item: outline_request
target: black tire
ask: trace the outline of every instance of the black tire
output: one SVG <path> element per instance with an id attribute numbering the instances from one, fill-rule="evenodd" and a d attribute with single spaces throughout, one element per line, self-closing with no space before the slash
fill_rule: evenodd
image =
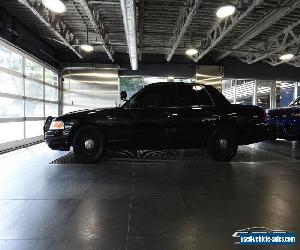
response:
<path id="1" fill-rule="evenodd" d="M 91 125 L 86 125 L 88 126 L 81 127 L 75 134 L 73 142 L 73 149 L 75 157 L 75 159 L 81 163 L 95 163 L 99 161 L 104 154 L 105 152 L 105 138 L 101 130 L 96 127 Z"/>
<path id="2" fill-rule="evenodd" d="M 217 161 L 224 162 L 230 161 L 235 155 L 237 151 L 238 147 L 238 138 L 236 133 L 232 128 L 228 127 L 221 127 L 219 128 L 218 128 L 214 131 L 209 139 L 207 147 L 209 153 L 212 158 Z"/>

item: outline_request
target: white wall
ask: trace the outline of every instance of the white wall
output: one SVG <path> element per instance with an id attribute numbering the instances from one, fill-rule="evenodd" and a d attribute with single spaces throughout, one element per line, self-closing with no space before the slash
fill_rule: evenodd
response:
<path id="1" fill-rule="evenodd" d="M 63 76 L 64 80 L 63 85 L 63 113 L 69 112 L 82 109 L 91 109 L 105 107 L 113 107 L 117 105 L 119 94 L 119 88 L 118 69 L 75 68 L 70 68 L 63 71 Z"/>

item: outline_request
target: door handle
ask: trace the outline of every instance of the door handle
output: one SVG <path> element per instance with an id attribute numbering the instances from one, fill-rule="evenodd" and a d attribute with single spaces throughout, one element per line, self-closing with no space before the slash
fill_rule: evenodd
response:
<path id="1" fill-rule="evenodd" d="M 161 115 L 162 118 L 171 118 L 172 116 L 171 112 L 162 112 Z"/>

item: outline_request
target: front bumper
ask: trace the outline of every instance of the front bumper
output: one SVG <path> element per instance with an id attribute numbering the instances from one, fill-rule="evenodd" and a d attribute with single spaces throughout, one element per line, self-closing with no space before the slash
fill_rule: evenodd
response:
<path id="1" fill-rule="evenodd" d="M 63 130 L 50 130 L 46 132 L 45 131 L 44 138 L 46 143 L 49 147 L 50 148 L 54 150 L 67 151 L 69 151 L 71 146 L 70 144 L 68 135 L 65 135 Z"/>
<path id="2" fill-rule="evenodd" d="M 300 138 L 300 119 L 288 118 L 284 118 L 286 119 L 269 119 L 268 122 L 273 129 L 273 133 L 275 139 L 276 138 L 291 140 L 299 140 Z"/>

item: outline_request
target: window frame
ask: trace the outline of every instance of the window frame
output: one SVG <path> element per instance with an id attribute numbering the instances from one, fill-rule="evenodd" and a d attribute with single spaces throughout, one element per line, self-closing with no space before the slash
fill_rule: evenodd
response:
<path id="1" fill-rule="evenodd" d="M 177 92 L 175 84 L 174 86 L 168 84 L 164 85 L 162 84 L 160 85 L 152 86 L 150 85 L 145 87 L 141 90 L 132 96 L 123 106 L 126 109 L 165 109 L 172 108 L 176 107 L 177 103 Z M 134 107 L 130 107 L 128 106 L 130 102 L 131 101 L 146 93 L 144 92 L 155 92 L 154 88 L 160 88 L 158 87 L 163 87 L 172 89 L 174 92 L 175 99 L 174 106 L 161 106 L 157 105 L 157 106 Z M 160 97 L 159 93 L 161 92 L 158 92 L 158 103 L 159 101 Z"/>
<path id="2" fill-rule="evenodd" d="M 205 107 L 215 107 L 216 105 L 214 100 L 209 92 L 203 85 L 195 83 L 181 83 L 176 85 L 176 99 L 177 103 L 176 104 L 176 108 L 189 108 L 191 109 L 196 108 L 194 109 Z M 211 105 L 192 105 L 180 106 L 178 103 L 178 96 L 179 88 L 184 85 L 187 86 L 198 86 L 202 87 L 202 88 L 205 92 L 209 98 L 211 102 Z"/>
<path id="3" fill-rule="evenodd" d="M 23 139 L 15 141 L 7 142 L 0 142 L 0 151 L 17 146 L 41 140 L 43 138 L 42 131 L 40 135 L 33 138 L 29 138 L 26 134 L 26 121 L 44 121 L 46 117 L 46 111 L 45 109 L 47 104 L 55 104 L 57 107 L 57 115 L 60 115 L 61 105 L 61 99 L 60 101 L 61 93 L 61 78 L 58 70 L 36 58 L 30 55 L 24 51 L 18 48 L 6 41 L 0 38 L 0 46 L 17 54 L 22 57 L 22 72 L 16 71 L 15 70 L 2 67 L 0 67 L 0 72 L 3 72 L 12 76 L 21 78 L 23 90 L 16 94 L 0 92 L 0 97 L 4 97 L 13 100 L 22 100 L 23 102 L 22 106 L 23 108 L 21 117 L 12 117 L 8 118 L 0 117 L 0 122 L 1 124 L 5 123 L 18 122 L 22 123 L 23 127 Z M 40 65 L 42 69 L 42 80 L 37 79 L 33 77 L 27 76 L 25 74 L 25 63 L 26 59 L 31 61 Z M 25 111 L 26 101 L 37 101 L 42 103 L 42 113 L 37 117 L 29 116 L 27 117 Z M 29 97 L 26 93 L 26 81 L 28 80 L 41 85 L 43 90 L 43 96 Z M 45 86 L 48 86 L 57 89 L 58 92 L 56 101 L 45 99 Z M 56 74 L 58 80 L 56 85 L 49 84 L 45 82 L 45 69 L 49 70 Z"/>

